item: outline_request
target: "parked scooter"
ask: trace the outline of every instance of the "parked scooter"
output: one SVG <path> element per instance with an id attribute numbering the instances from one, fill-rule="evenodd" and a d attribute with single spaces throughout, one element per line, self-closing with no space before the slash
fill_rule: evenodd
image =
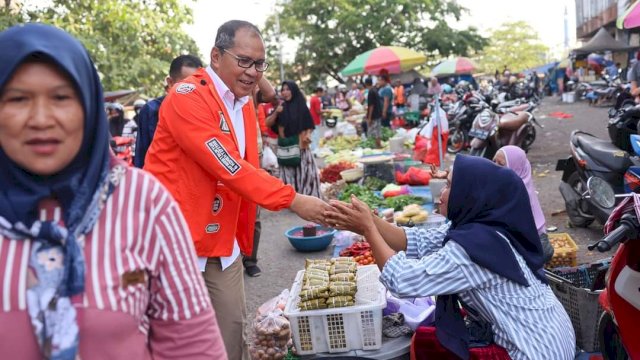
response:
<path id="1" fill-rule="evenodd" d="M 484 96 L 476 92 L 470 92 L 465 94 L 449 120 L 449 136 L 447 144 L 447 152 L 454 154 L 466 149 L 470 147 L 470 142 L 469 131 L 471 130 L 474 119 L 483 108 L 480 104 L 484 101 Z"/>
<path id="2" fill-rule="evenodd" d="M 640 205 L 640 194 L 631 193 L 623 196 L 627 197 L 613 212 L 605 227 L 606 236 L 601 240 L 587 248 L 591 251 L 596 250 L 603 252 L 607 252 L 620 243 L 605 277 L 605 287 L 599 298 L 599 302 L 603 309 L 598 325 L 598 336 L 601 352 L 605 360 L 640 359 L 640 343 L 637 339 L 640 334 L 640 328 L 637 324 L 640 320 L 640 224 L 638 218 L 638 209 Z M 601 207 L 613 207 L 615 203 L 615 196 L 612 188 L 602 179 L 595 177 L 588 181 L 589 185 L 588 190 L 593 200 Z M 635 135 L 633 141 L 638 142 L 640 137 Z"/>
<path id="3" fill-rule="evenodd" d="M 630 156 L 629 152 L 632 148 L 629 136 L 637 132 L 637 124 L 640 117 L 640 109 L 627 106 L 615 112 L 609 122 L 608 128 L 611 141 L 600 139 L 588 133 L 577 130 L 573 131 L 570 137 L 570 156 L 566 159 L 557 160 L 556 171 L 563 171 L 562 180 L 560 191 L 565 201 L 566 210 L 571 224 L 576 227 L 587 227 L 596 219 L 603 225 L 609 216 L 612 209 L 600 207 L 587 196 L 587 180 L 592 177 L 598 177 L 606 181 L 617 194 L 625 193 L 623 178 L 628 168 L 633 165 L 640 165 L 640 158 L 636 156 Z"/>
<path id="4" fill-rule="evenodd" d="M 527 152 L 535 140 L 536 136 L 536 131 L 534 124 L 542 128 L 544 127 L 537 122 L 533 113 L 538 104 L 534 101 L 519 106 L 506 108 L 500 108 L 501 115 L 495 112 L 484 102 L 482 101 L 483 109 L 475 118 L 469 134 L 473 138 L 470 145 L 471 149 L 470 154 L 474 156 L 478 156 L 492 159 L 495 154 L 502 146 L 513 145 L 520 147 Z"/>

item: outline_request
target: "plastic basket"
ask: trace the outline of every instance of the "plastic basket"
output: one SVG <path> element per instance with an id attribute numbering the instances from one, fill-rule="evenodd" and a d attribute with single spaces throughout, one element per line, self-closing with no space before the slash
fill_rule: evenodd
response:
<path id="1" fill-rule="evenodd" d="M 290 320 L 293 339 L 298 355 L 304 355 L 327 352 L 335 353 L 361 349 L 366 350 L 380 349 L 382 345 L 382 311 L 386 306 L 385 287 L 378 281 L 380 273 L 376 265 L 358 266 L 357 275 L 357 290 L 354 306 L 337 308 L 301 311 L 298 306 L 304 270 L 299 271 L 292 286 L 289 299 L 285 308 L 285 314 Z"/>
<path id="2" fill-rule="evenodd" d="M 575 242 L 568 233 L 548 233 L 549 240 L 551 244 L 554 248 L 554 254 L 552 258 L 546 265 L 549 268 L 554 268 L 566 266 L 577 266 L 577 252 L 578 248 Z M 569 245 L 568 247 L 557 247 L 553 244 L 560 239 L 568 240 L 567 241 Z"/>
<path id="3" fill-rule="evenodd" d="M 566 280 L 567 280 L 577 287 L 595 290 L 601 290 L 599 289 L 593 289 L 594 282 L 598 280 L 597 277 L 602 274 L 604 268 L 605 272 L 609 267 L 611 262 L 611 258 L 602 260 L 589 264 L 585 264 L 573 267 L 561 267 L 550 269 L 550 271 Z"/>
<path id="4" fill-rule="evenodd" d="M 597 352 L 600 348 L 598 337 L 597 328 L 598 322 L 603 310 L 598 302 L 599 294 L 603 291 L 591 291 L 583 287 L 584 283 L 575 285 L 570 281 L 557 275 L 551 271 L 545 270 L 551 288 L 556 296 L 567 312 L 571 320 L 575 333 L 577 346 L 582 349 L 588 352 Z M 580 279 L 586 280 L 586 276 Z"/>

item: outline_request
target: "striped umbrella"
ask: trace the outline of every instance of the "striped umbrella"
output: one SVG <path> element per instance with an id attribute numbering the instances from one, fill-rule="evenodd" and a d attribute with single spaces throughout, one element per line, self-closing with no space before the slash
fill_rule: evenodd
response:
<path id="1" fill-rule="evenodd" d="M 465 74 L 469 74 L 473 73 L 477 69 L 477 65 L 471 60 L 465 57 L 457 57 L 459 58 L 445 60 L 438 64 L 432 71 L 432 76 L 455 75 Z"/>
<path id="2" fill-rule="evenodd" d="M 616 22 L 616 26 L 620 29 L 629 29 L 633 28 L 640 27 L 640 10 L 639 1 L 635 1 L 635 2 L 631 4 L 623 14 L 619 16 Z"/>
<path id="3" fill-rule="evenodd" d="M 410 49 L 402 47 L 390 46 L 383 46 L 368 51 L 359 55 L 344 68 L 340 73 L 344 76 L 349 76 L 367 74 L 378 74 L 382 69 L 386 69 L 389 73 L 394 74 L 400 73 L 404 71 L 412 69 L 426 62 L 426 56 Z"/>

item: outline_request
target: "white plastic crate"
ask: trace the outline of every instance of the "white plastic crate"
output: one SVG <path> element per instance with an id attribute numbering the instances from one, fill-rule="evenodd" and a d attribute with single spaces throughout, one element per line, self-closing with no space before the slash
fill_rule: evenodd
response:
<path id="1" fill-rule="evenodd" d="M 357 266 L 357 290 L 354 306 L 337 308 L 301 311 L 298 306 L 304 270 L 299 271 L 292 286 L 289 299 L 284 312 L 290 321 L 294 343 L 299 355 L 304 355 L 327 352 L 335 353 L 361 349 L 366 350 L 372 350 L 379 349 L 382 344 L 382 311 L 386 306 L 385 288 L 379 281 L 380 273 L 376 265 Z"/>

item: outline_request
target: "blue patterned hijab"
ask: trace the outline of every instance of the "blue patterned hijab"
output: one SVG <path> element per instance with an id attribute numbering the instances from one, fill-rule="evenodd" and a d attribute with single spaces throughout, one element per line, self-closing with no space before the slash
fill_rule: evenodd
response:
<path id="1" fill-rule="evenodd" d="M 37 176 L 18 166 L 0 147 L 0 233 L 17 240 L 32 239 L 32 254 L 29 267 L 38 275 L 38 286 L 27 290 L 41 294 L 53 289 L 55 298 L 47 307 L 34 309 L 36 302 L 28 304 L 30 314 L 38 313 L 40 317 L 47 319 L 44 323 L 36 316 L 31 316 L 36 336 L 45 358 L 58 359 L 73 359 L 77 353 L 78 335 L 75 311 L 70 304 L 70 297 L 84 292 L 85 263 L 82 250 L 76 239 L 92 229 L 104 203 L 115 187 L 109 180 L 111 158 L 108 125 L 104 109 L 102 88 L 96 69 L 87 52 L 79 41 L 60 29 L 42 24 L 29 24 L 12 27 L 0 33 L 0 92 L 4 88 L 20 65 L 32 57 L 41 58 L 58 66 L 75 86 L 84 110 L 84 135 L 79 152 L 68 166 L 56 174 L 49 176 Z M 55 198 L 61 205 L 64 225 L 51 221 L 38 221 L 38 206 L 40 201 L 47 198 Z M 58 273 L 39 273 L 38 252 L 45 252 L 62 260 Z M 66 328 L 72 332 L 57 333 L 61 327 L 51 323 L 59 316 L 70 322 Z M 52 341 L 55 348 L 50 350 Z"/>
<path id="2" fill-rule="evenodd" d="M 523 258 L 533 274 L 543 282 L 547 282 L 543 269 L 544 262 L 542 248 L 529 201 L 529 196 L 522 179 L 510 169 L 498 166 L 485 158 L 458 155 L 455 159 L 448 206 L 447 216 L 451 221 L 451 227 L 443 242 L 454 241 L 463 248 L 473 262 L 505 278 L 524 286 L 529 285 L 511 247 Z M 457 295 L 438 296 L 436 311 L 436 334 L 443 345 L 462 358 L 468 358 L 468 335 L 457 305 Z M 507 238 L 508 244 L 498 232 Z"/>

